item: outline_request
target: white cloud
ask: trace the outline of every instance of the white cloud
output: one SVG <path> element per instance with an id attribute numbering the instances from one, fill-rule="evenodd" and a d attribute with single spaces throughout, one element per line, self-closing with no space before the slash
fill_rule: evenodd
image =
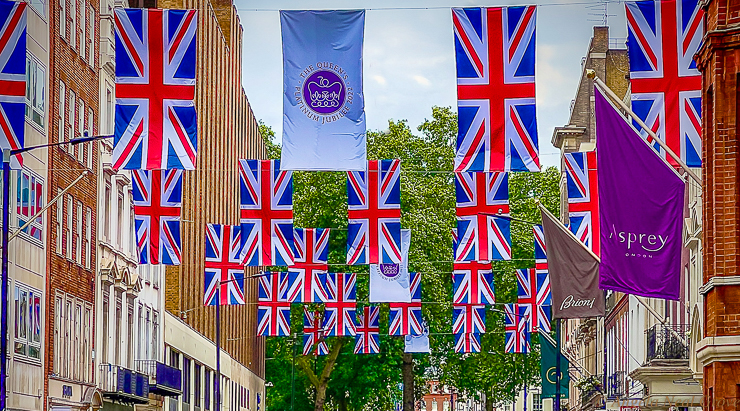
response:
<path id="1" fill-rule="evenodd" d="M 373 80 L 379 84 L 379 85 L 384 86 L 388 83 L 387 82 L 386 78 L 380 75 L 373 75 L 372 78 Z"/>
<path id="2" fill-rule="evenodd" d="M 412 78 L 420 85 L 425 86 L 423 87 L 428 87 L 431 85 L 431 81 L 425 77 L 420 75 L 413 75 Z"/>

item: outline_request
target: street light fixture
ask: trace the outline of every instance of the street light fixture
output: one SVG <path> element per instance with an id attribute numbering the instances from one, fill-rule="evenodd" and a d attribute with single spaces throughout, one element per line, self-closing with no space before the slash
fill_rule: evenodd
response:
<path id="1" fill-rule="evenodd" d="M 0 410 L 6 410 L 7 394 L 7 366 L 8 346 L 7 342 L 8 336 L 8 284 L 9 280 L 8 269 L 9 260 L 8 251 L 10 216 L 10 160 L 12 156 L 37 149 L 69 144 L 74 145 L 87 142 L 105 139 L 114 137 L 109 135 L 90 136 L 86 130 L 83 137 L 60 142 L 21 148 L 13 150 L 3 148 L 2 181 L 2 271 L 0 293 L 1 303 L 0 320 Z"/>

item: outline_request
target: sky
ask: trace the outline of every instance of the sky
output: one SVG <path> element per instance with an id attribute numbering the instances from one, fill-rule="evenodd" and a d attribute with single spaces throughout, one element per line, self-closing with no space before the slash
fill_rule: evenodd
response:
<path id="1" fill-rule="evenodd" d="M 389 120 L 407 120 L 413 130 L 430 115 L 432 106 L 448 106 L 456 108 L 456 76 L 451 7 L 487 7 L 528 4 L 533 2 L 514 0 L 508 3 L 460 0 L 234 0 L 243 28 L 243 85 L 255 116 L 273 129 L 279 139 L 282 133 L 282 113 L 283 81 L 279 10 L 301 10 L 366 9 L 363 66 L 367 130 L 387 130 Z M 611 37 L 623 45 L 626 35 L 624 4 L 614 0 L 603 1 L 591 0 L 543 0 L 538 2 L 536 50 L 536 95 L 540 157 L 542 166 L 559 166 L 559 153 L 551 144 L 553 129 L 568 122 L 571 102 L 574 98 L 581 72 L 581 64 L 593 33 L 592 26 L 603 24 L 606 15 Z"/>

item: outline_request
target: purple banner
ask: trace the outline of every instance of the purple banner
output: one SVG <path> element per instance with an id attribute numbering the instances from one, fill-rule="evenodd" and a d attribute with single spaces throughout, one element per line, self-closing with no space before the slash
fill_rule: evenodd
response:
<path id="1" fill-rule="evenodd" d="M 597 160 L 601 239 L 600 288 L 642 296 L 678 300 L 680 291 L 683 211 L 685 184 L 679 176 L 639 135 L 634 129 L 607 100 L 597 87 L 595 93 L 595 111 L 597 127 Z"/>

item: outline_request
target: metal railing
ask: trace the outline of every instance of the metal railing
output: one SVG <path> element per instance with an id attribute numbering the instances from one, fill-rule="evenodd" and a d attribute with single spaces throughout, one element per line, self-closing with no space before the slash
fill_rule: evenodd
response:
<path id="1" fill-rule="evenodd" d="M 670 330 L 673 329 L 678 335 L 685 335 L 688 329 L 688 325 L 684 324 L 674 325 L 667 325 L 657 324 L 646 331 L 647 337 L 646 363 L 656 359 L 688 359 L 688 347 Z"/>
<path id="2" fill-rule="evenodd" d="M 148 403 L 149 389 L 149 383 L 147 375 L 136 372 L 120 366 L 109 364 L 100 364 L 100 386 L 104 396 L 124 403 L 143 404 Z"/>
<path id="3" fill-rule="evenodd" d="M 609 376 L 607 380 L 607 397 L 610 399 L 615 399 L 623 397 L 625 395 L 626 377 L 626 371 L 617 371 Z"/>
<path id="4" fill-rule="evenodd" d="M 182 374 L 180 369 L 170 366 L 155 360 L 136 360 L 136 371 L 149 377 L 150 392 L 165 396 L 176 396 L 180 395 L 182 386 Z"/>

